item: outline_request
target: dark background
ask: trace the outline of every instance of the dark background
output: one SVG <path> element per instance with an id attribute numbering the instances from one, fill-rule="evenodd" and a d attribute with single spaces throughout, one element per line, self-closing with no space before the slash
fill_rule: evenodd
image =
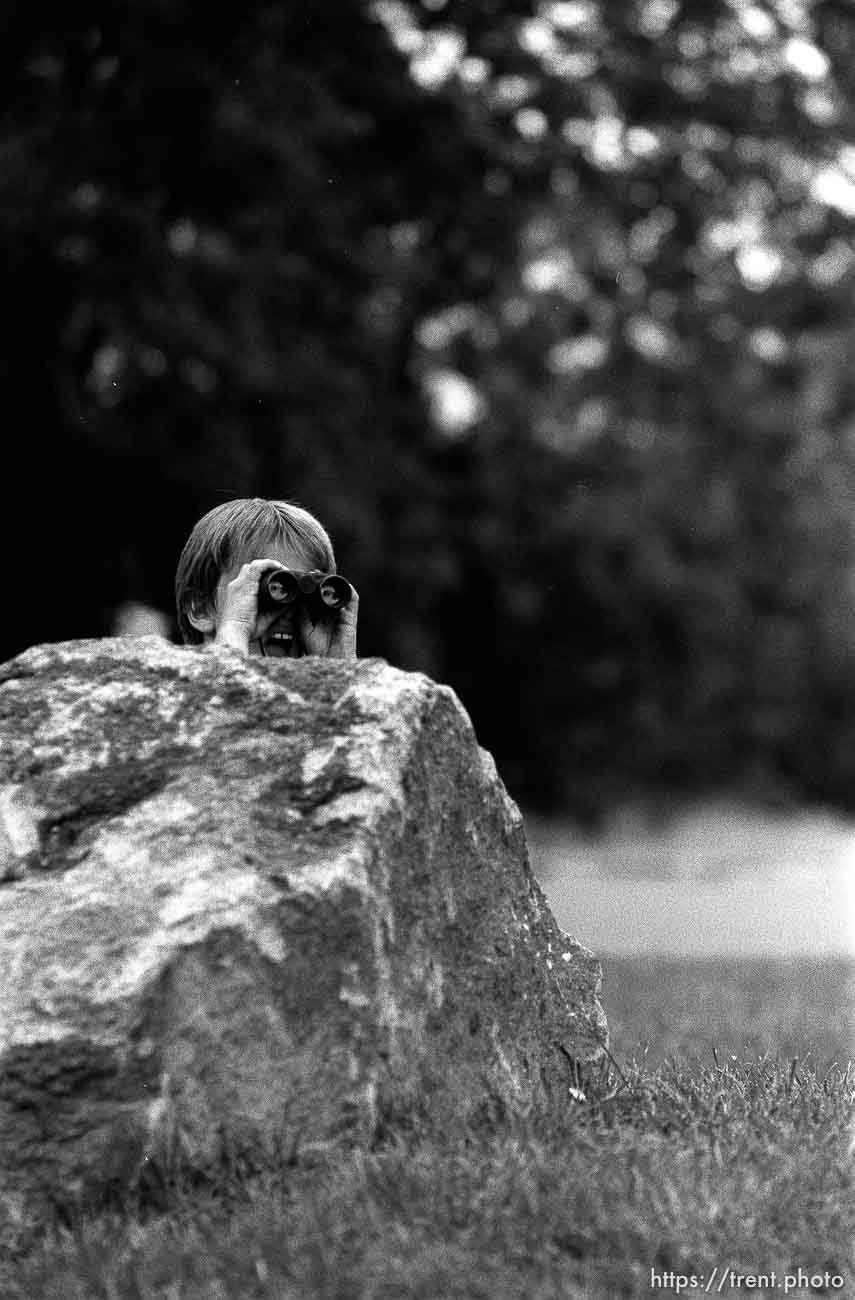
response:
<path id="1" fill-rule="evenodd" d="M 253 494 L 296 499 L 322 518 L 362 599 L 360 652 L 427 672 L 457 689 L 514 795 L 531 807 L 592 817 L 637 791 L 734 789 L 778 803 L 812 799 L 855 808 L 855 407 L 854 402 L 855 10 L 847 3 L 589 0 L 538 6 L 513 0 L 204 4 L 197 0 L 58 5 L 31 0 L 1 17 L 0 231 L 5 263 L 0 309 L 3 422 L 0 659 L 38 642 L 112 633 L 127 600 L 171 612 L 174 565 L 192 523 L 220 500 Z"/>

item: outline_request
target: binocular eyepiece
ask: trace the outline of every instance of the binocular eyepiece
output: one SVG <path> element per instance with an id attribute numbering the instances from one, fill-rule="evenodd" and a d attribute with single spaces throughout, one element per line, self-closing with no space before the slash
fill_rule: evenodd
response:
<path id="1" fill-rule="evenodd" d="M 346 579 L 336 574 L 325 574 L 318 570 L 306 572 L 294 572 L 284 567 L 263 573 L 259 585 L 259 609 L 268 611 L 277 608 L 290 606 L 299 600 L 319 602 L 325 607 L 333 611 L 338 610 L 350 603 L 353 588 Z"/>

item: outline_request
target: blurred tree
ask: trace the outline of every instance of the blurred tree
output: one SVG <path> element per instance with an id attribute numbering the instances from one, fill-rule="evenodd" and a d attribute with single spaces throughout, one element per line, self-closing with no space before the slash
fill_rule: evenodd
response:
<path id="1" fill-rule="evenodd" d="M 2 312 L 6 454 L 0 567 L 12 614 L 0 631 L 2 656 L 35 641 L 104 632 L 126 598 L 168 607 L 175 557 L 194 519 L 221 498 L 254 493 L 299 498 L 331 525 L 343 567 L 365 592 L 361 648 L 452 682 L 516 793 L 532 802 L 594 811 L 622 785 L 752 781 L 852 802 L 855 786 L 853 572 L 852 216 L 855 211 L 855 14 L 839 0 L 555 0 L 342 0 L 335 8 L 257 0 L 213 12 L 195 0 L 59 8 L 36 2 L 0 18 L 3 94 L 0 234 L 10 264 Z"/>
<path id="2" fill-rule="evenodd" d="M 457 21 L 466 38 L 459 93 L 489 104 L 517 137 L 516 153 L 549 170 L 550 190 L 522 197 L 518 248 L 487 301 L 457 303 L 422 329 L 423 364 L 467 376 L 485 413 L 470 438 L 481 443 L 481 472 L 495 483 L 495 516 L 521 491 L 540 506 L 513 535 L 513 566 L 533 584 L 524 619 L 496 595 L 505 655 L 532 684 L 526 741 L 497 713 L 492 725 L 497 750 L 527 798 L 584 805 L 587 785 L 594 808 L 625 779 L 661 785 L 731 781 L 830 794 L 852 803 L 855 682 L 852 672 L 853 406 L 849 365 L 855 261 L 850 243 L 855 194 L 851 52 L 855 15 L 842 4 L 563 1 L 544 5 L 503 43 L 469 6 L 431 6 L 433 30 Z M 457 648 L 452 676 L 468 700 L 492 693 L 475 650 L 481 610 Z M 490 180 L 503 199 L 519 188 L 519 170 L 503 169 Z M 500 538 L 484 569 L 494 573 L 509 539 Z M 498 461 L 516 465 L 511 484 L 499 485 Z"/>
<path id="3" fill-rule="evenodd" d="M 2 631 L 4 655 L 34 640 L 107 629 L 116 603 L 129 595 L 167 605 L 176 555 L 194 519 L 221 498 L 252 493 L 300 497 L 327 521 L 360 582 L 378 590 L 365 612 L 365 637 L 391 654 L 432 662 L 424 589 L 449 579 L 449 559 L 425 556 L 441 526 L 424 402 L 410 364 L 411 336 L 420 317 L 458 293 L 481 295 L 514 242 L 513 211 L 490 212 L 490 248 L 474 255 L 491 203 L 483 183 L 493 147 L 455 102 L 420 87 L 372 7 L 352 0 L 337 6 L 334 21 L 317 6 L 254 2 L 217 13 L 191 0 L 169 6 L 152 0 L 135 6 L 17 7 L 3 19 L 4 153 L 0 234 L 15 269 L 4 302 L 7 427 L 4 581 L 16 588 L 16 620 Z M 76 563 L 59 584 L 49 576 L 71 540 Z M 35 518 L 51 528 L 52 538 L 26 544 Z"/>

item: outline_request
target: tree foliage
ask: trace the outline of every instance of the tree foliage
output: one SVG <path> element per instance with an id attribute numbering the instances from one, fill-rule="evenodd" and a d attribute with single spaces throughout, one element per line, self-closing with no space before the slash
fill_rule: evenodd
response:
<path id="1" fill-rule="evenodd" d="M 516 794 L 538 803 L 595 809 L 623 783 L 754 782 L 849 801 L 855 770 L 852 585 L 853 283 L 855 16 L 840 0 L 608 0 L 440 0 L 296 5 L 254 0 L 212 11 L 195 0 L 16 8 L 2 20 L 3 96 L 0 231 L 10 267 L 3 307 L 6 449 L 2 566 L 11 609 L 0 647 L 8 655 L 35 641 L 109 631 L 116 604 L 130 596 L 168 608 L 175 558 L 192 521 L 217 501 L 237 494 L 299 498 L 331 526 L 342 566 L 364 593 L 361 650 L 428 671 L 457 687 Z"/>

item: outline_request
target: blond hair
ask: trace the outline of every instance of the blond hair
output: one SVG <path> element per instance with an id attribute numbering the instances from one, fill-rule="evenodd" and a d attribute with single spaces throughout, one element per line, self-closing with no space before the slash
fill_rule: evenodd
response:
<path id="1" fill-rule="evenodd" d="M 336 571 L 334 552 L 329 535 L 317 519 L 295 502 L 257 498 L 231 500 L 213 508 L 196 523 L 181 553 L 175 577 L 175 596 L 179 632 L 185 644 L 200 644 L 203 639 L 202 633 L 193 626 L 188 615 L 214 607 L 219 580 L 223 572 L 238 561 L 250 558 L 270 544 L 291 546 L 305 551 L 313 566 L 328 574 Z"/>

